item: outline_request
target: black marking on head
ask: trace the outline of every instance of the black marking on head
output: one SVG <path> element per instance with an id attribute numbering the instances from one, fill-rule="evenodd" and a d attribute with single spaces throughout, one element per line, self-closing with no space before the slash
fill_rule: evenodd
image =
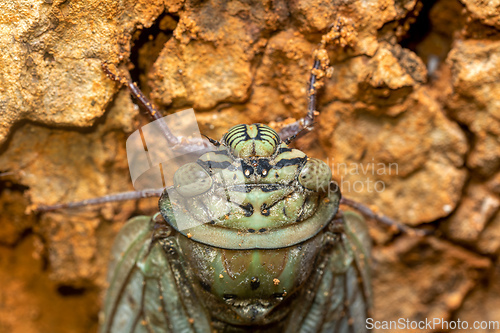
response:
<path id="1" fill-rule="evenodd" d="M 232 146 L 232 145 L 235 140 L 241 138 L 240 142 L 244 142 L 250 139 L 251 139 L 249 135 L 247 130 L 247 126 L 243 124 L 234 127 L 229 130 L 223 137 L 223 141 L 227 147 L 236 148 Z"/>
<path id="2" fill-rule="evenodd" d="M 247 203 L 247 204 L 243 206 L 244 205 L 238 205 L 246 212 L 244 213 L 245 217 L 249 217 L 253 215 L 254 209 L 252 204 L 251 203 Z"/>
<path id="3" fill-rule="evenodd" d="M 255 186 L 254 184 L 237 184 L 239 185 L 234 185 L 228 186 L 228 190 L 243 193 L 248 193 L 255 189 L 258 189 L 264 192 L 270 192 L 280 190 L 281 190 L 287 185 L 279 184 L 259 184 L 259 186 Z"/>
<path id="4" fill-rule="evenodd" d="M 265 202 L 261 207 L 261 214 L 264 216 L 268 216 L 270 215 L 270 211 L 269 208 Z"/>
<path id="5" fill-rule="evenodd" d="M 224 142 L 228 145 L 228 141 L 236 134 L 245 133 L 246 131 L 246 125 L 244 124 L 240 124 L 231 128 L 223 137 Z"/>
<path id="6" fill-rule="evenodd" d="M 228 146 L 232 148 L 236 148 L 236 146 L 240 143 L 245 142 L 251 139 L 246 131 L 244 132 L 239 132 L 239 133 L 235 135 L 231 135 L 231 136 L 228 142 Z M 233 147 L 232 145 L 233 143 L 236 139 L 242 139 Z"/>
<path id="7" fill-rule="evenodd" d="M 257 174 L 262 175 L 260 176 L 265 177 L 269 174 L 269 170 L 273 168 L 270 164 L 269 161 L 270 160 L 266 158 L 262 158 L 257 161 L 256 170 Z M 265 170 L 265 174 L 264 172 Z"/>
<path id="8" fill-rule="evenodd" d="M 267 127 L 262 126 L 261 124 L 255 124 L 257 127 L 258 131 L 259 139 L 270 142 L 273 141 L 274 143 L 274 147 L 276 147 L 280 144 L 281 140 L 278 134 L 273 130 Z"/>
<path id="9" fill-rule="evenodd" d="M 289 152 L 293 151 L 292 150 L 292 149 L 287 147 L 285 148 L 286 147 L 282 147 L 278 149 L 277 153 L 278 155 L 282 153 Z"/>
<path id="10" fill-rule="evenodd" d="M 274 167 L 276 169 L 280 169 L 284 167 L 292 165 L 296 165 L 300 166 L 304 164 L 307 160 L 307 157 L 295 157 L 297 158 L 287 159 L 283 159 L 279 161 L 278 162 Z"/>
<path id="11" fill-rule="evenodd" d="M 242 159 L 241 164 L 243 173 L 246 178 L 249 178 L 254 172 L 254 168 L 250 165 L 244 161 Z"/>
<path id="12" fill-rule="evenodd" d="M 255 290 L 259 288 L 260 286 L 260 281 L 258 277 L 252 277 L 250 281 L 250 286 L 252 290 Z"/>
<path id="13" fill-rule="evenodd" d="M 264 192 L 270 192 L 279 190 L 284 189 L 282 188 L 284 187 L 279 184 L 265 184 L 258 187 Z"/>

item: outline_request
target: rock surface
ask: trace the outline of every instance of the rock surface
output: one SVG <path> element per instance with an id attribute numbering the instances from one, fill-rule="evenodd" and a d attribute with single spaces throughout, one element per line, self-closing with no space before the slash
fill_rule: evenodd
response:
<path id="1" fill-rule="evenodd" d="M 267 122 L 278 129 L 306 114 L 308 92 L 307 84 L 314 52 L 324 33 L 339 24 L 343 40 L 327 49 L 334 73 L 324 80 L 316 110 L 320 111 L 314 131 L 293 142 L 296 147 L 329 163 L 345 197 L 353 198 L 410 226 L 423 226 L 435 231 L 435 236 L 423 239 L 407 235 L 395 235 L 389 230 L 374 226 L 374 320 L 442 318 L 446 320 L 500 320 L 498 284 L 500 236 L 500 42 L 498 5 L 495 1 L 439 0 L 432 4 L 415 0 L 339 1 L 189 1 L 108 1 L 8 0 L 0 4 L 0 221 L 0 332 L 96 332 L 110 246 L 115 235 L 128 217 L 156 212 L 156 199 L 61 210 L 48 213 L 32 213 L 35 206 L 75 201 L 132 189 L 125 150 L 126 137 L 145 122 L 127 91 L 107 78 L 100 67 L 103 61 L 114 64 L 123 75 L 130 75 L 166 114 L 194 107 L 201 132 L 217 140 L 235 123 Z"/>

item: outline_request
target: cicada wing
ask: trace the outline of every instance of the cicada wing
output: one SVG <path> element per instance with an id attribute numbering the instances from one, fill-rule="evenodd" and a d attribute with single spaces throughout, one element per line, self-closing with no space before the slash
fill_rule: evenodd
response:
<path id="1" fill-rule="evenodd" d="M 372 302 L 372 295 L 370 277 L 370 262 L 371 242 L 364 219 L 358 214 L 351 212 L 344 212 L 345 231 L 341 241 L 345 266 L 345 273 L 341 276 L 337 275 L 343 270 L 338 263 L 342 262 L 339 257 L 338 262 L 331 262 L 330 267 L 334 268 L 333 272 L 336 277 L 337 281 L 332 290 L 330 297 L 336 301 L 330 304 L 331 317 L 337 320 L 326 320 L 322 332 L 357 333 L 367 332 L 366 321 L 370 311 Z M 342 296 L 342 302 L 339 302 L 340 298 L 336 296 L 336 293 L 340 293 L 343 288 Z"/>
<path id="2" fill-rule="evenodd" d="M 306 332 L 352 333 L 367 332 L 365 324 L 371 302 L 371 294 L 369 278 L 369 266 L 363 262 L 369 259 L 369 243 L 366 243 L 363 226 L 364 221 L 360 216 L 348 214 L 344 216 L 347 232 L 329 250 L 322 254 L 322 258 L 315 272 L 311 277 L 309 284 L 301 293 L 301 303 L 291 312 L 287 325 L 287 331 Z M 356 231 L 351 228 L 351 224 L 356 227 Z M 359 265 L 359 261 L 364 263 Z"/>
<path id="3" fill-rule="evenodd" d="M 207 316 L 199 303 L 197 308 L 186 306 L 190 302 L 185 299 L 182 291 L 190 287 L 181 285 L 177 281 L 181 281 L 174 275 L 183 275 L 178 270 L 179 265 L 175 263 L 175 273 L 172 268 L 172 263 L 159 242 L 151 245 L 152 233 L 151 229 L 152 223 L 150 217 L 138 217 L 129 221 L 120 232 L 118 236 L 112 251 L 112 259 L 108 276 L 110 285 L 106 295 L 100 333 L 145 332 L 156 332 L 160 333 L 171 332 L 205 332 L 210 331 Z M 181 283 L 190 283 L 184 279 Z"/>
<path id="4" fill-rule="evenodd" d="M 372 307 L 371 273 L 370 272 L 371 262 L 370 258 L 371 254 L 371 240 L 365 220 L 362 216 L 353 212 L 344 212 L 344 218 L 346 227 L 345 230 L 345 236 L 347 240 L 346 244 L 353 253 L 357 271 L 359 275 L 358 281 L 361 281 L 364 298 L 369 311 Z"/>
<path id="5" fill-rule="evenodd" d="M 133 288 L 131 282 L 142 283 L 136 280 L 141 277 L 137 275 L 136 263 L 139 259 L 139 255 L 145 246 L 150 242 L 151 238 L 150 226 L 151 218 L 143 216 L 134 218 L 128 221 L 120 231 L 112 248 L 110 263 L 108 270 L 108 280 L 109 286 L 105 298 L 103 310 L 101 314 L 101 332 L 111 332 L 112 325 L 115 321 L 120 301 L 128 284 L 127 291 L 133 295 L 140 295 L 141 290 L 140 288 L 134 293 L 131 289 Z M 121 311 L 125 310 L 122 306 Z"/>

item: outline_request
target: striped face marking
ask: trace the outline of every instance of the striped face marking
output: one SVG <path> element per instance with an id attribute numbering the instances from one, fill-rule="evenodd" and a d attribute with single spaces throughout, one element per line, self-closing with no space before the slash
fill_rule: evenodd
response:
<path id="1" fill-rule="evenodd" d="M 223 137 L 222 142 L 230 151 L 233 156 L 241 158 L 260 157 L 270 157 L 275 153 L 277 148 L 280 144 L 281 140 L 277 132 L 268 126 L 260 124 L 256 124 L 248 125 L 242 124 L 232 127 Z"/>

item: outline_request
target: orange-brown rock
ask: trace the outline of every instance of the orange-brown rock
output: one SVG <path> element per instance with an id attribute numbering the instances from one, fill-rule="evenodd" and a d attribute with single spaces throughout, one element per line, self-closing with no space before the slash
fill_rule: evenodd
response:
<path id="1" fill-rule="evenodd" d="M 144 121 L 129 95 L 102 72 L 101 62 L 115 64 L 122 75 L 130 75 L 166 114 L 193 107 L 202 133 L 217 139 L 235 123 L 267 122 L 278 129 L 306 114 L 309 76 L 313 53 L 325 32 L 338 37 L 327 48 L 331 66 L 319 92 L 315 130 L 294 141 L 294 146 L 329 163 L 346 197 L 354 198 L 395 219 L 412 226 L 424 226 L 436 232 L 430 239 L 398 234 L 379 226 L 374 229 L 374 319 L 389 320 L 403 317 L 413 320 L 436 317 L 467 320 L 498 320 L 498 256 L 500 252 L 500 42 L 498 4 L 474 0 L 402 1 L 384 0 L 368 1 L 284 0 L 258 1 L 186 0 L 146 1 L 4 0 L 0 5 L 0 287 L 0 332 L 96 332 L 110 246 L 116 233 L 127 219 L 137 214 L 152 214 L 158 209 L 155 199 L 33 214 L 36 205 L 75 201 L 132 189 L 124 142 Z"/>

